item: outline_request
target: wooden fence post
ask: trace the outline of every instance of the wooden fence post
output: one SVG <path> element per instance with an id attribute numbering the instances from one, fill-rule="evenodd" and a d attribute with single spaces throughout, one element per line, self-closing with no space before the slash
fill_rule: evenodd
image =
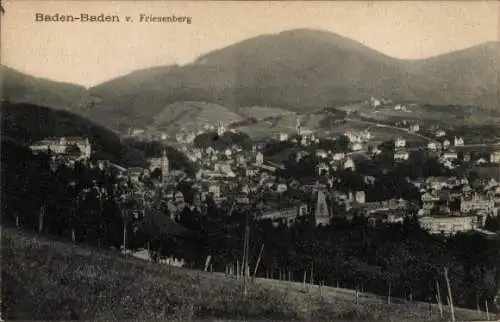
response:
<path id="1" fill-rule="evenodd" d="M 391 304 L 391 282 L 389 282 L 388 289 L 388 304 Z"/>
<path id="2" fill-rule="evenodd" d="M 455 316 L 453 304 L 452 292 L 450 282 L 448 276 L 448 270 L 446 266 L 444 269 L 444 273 L 447 285 L 449 302 L 450 306 L 451 316 L 452 322 L 455 322 Z"/>
<path id="3" fill-rule="evenodd" d="M 253 273 L 254 280 L 256 278 L 256 274 L 257 274 L 261 259 L 264 248 L 264 244 L 262 244 L 259 254 L 254 271 L 254 275 Z"/>
<path id="4" fill-rule="evenodd" d="M 436 298 L 438 306 L 438 308 L 440 312 L 440 316 L 443 317 L 443 310 L 441 296 L 440 292 L 440 288 L 438 280 L 436 278 Z"/>

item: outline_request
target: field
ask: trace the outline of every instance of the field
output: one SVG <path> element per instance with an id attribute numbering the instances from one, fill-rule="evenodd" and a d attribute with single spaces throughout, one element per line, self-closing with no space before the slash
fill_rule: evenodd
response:
<path id="1" fill-rule="evenodd" d="M 317 137 L 324 138 L 341 135 L 348 131 L 360 131 L 369 130 L 372 135 L 372 139 L 368 143 L 374 145 L 399 137 L 404 139 L 411 144 L 426 144 L 428 140 L 417 135 L 399 129 L 383 127 L 378 127 L 373 124 L 361 121 L 350 120 L 346 120 L 333 123 L 327 128 L 327 123 L 321 124 L 327 117 L 326 113 L 319 112 L 312 114 L 301 114 L 299 115 L 302 128 L 308 129 L 313 131 Z M 261 120 L 256 123 L 237 127 L 237 129 L 250 135 L 253 139 L 257 140 L 274 137 L 280 132 L 291 134 L 295 133 L 296 121 L 295 115 L 289 113 L 277 116 L 272 119 Z M 353 105 L 347 110 L 359 107 L 359 105 Z M 378 118 L 385 119 L 385 116 Z"/>
<path id="2" fill-rule="evenodd" d="M 330 134 L 336 136 L 344 134 L 347 131 L 362 131 L 367 130 L 371 133 L 372 137 L 368 143 L 371 144 L 378 144 L 386 141 L 395 139 L 399 137 L 406 140 L 408 144 L 409 143 L 426 143 L 426 140 L 419 136 L 408 132 L 392 128 L 378 127 L 373 125 L 367 124 L 361 121 L 347 121 L 342 124 L 339 124 L 329 129 Z"/>
<path id="3" fill-rule="evenodd" d="M 248 125 L 237 127 L 238 130 L 247 133 L 252 139 L 257 140 L 272 138 L 276 139 L 277 135 L 281 132 L 291 134 L 295 132 L 295 116 L 288 113 L 288 114 L 276 116 L 270 119 L 260 120 L 256 123 Z"/>
<path id="4" fill-rule="evenodd" d="M 338 108 L 338 109 L 346 112 L 350 112 L 361 111 L 366 109 L 370 107 L 369 106 L 366 102 L 363 102 L 359 103 L 355 103 L 339 107 Z"/>
<path id="5" fill-rule="evenodd" d="M 258 120 L 282 115 L 293 114 L 294 112 L 279 108 L 275 107 L 252 106 L 248 107 L 242 107 L 237 109 L 237 113 L 243 116 L 248 117 L 252 117 Z"/>
<path id="6" fill-rule="evenodd" d="M 465 125 L 474 126 L 480 126 L 498 124 L 499 120 L 499 115 L 486 110 L 479 109 L 471 107 L 456 108 L 450 107 L 434 107 L 412 106 L 409 112 L 398 110 L 391 108 L 383 108 L 375 109 L 367 107 L 357 109 L 362 116 L 375 120 L 385 121 L 390 120 L 413 120 L 426 123 L 437 123 L 449 126 Z"/>
<path id="7" fill-rule="evenodd" d="M 179 102 L 166 106 L 154 119 L 154 123 L 149 130 L 154 131 L 164 131 L 170 133 L 177 133 L 180 128 L 184 128 L 187 130 L 196 131 L 203 128 L 204 124 L 217 125 L 220 120 L 226 125 L 235 122 L 243 120 L 243 118 L 224 107 L 216 104 L 203 102 Z"/>
<path id="8" fill-rule="evenodd" d="M 2 268 L 2 291 L 4 319 L 41 320 L 71 319 L 100 320 L 123 320 L 127 319 L 150 320 L 163 319 L 185 321 L 197 319 L 228 320 L 295 320 L 316 321 L 320 320 L 341 321 L 441 321 L 437 308 L 424 303 L 385 304 L 385 299 L 364 293 L 356 304 L 354 292 L 349 290 L 312 286 L 307 291 L 301 283 L 280 282 L 275 280 L 261 279 L 250 285 L 248 296 L 243 298 L 241 282 L 220 273 L 208 273 L 153 264 L 111 252 L 71 245 L 67 243 L 33 235 L 12 229 L 3 229 L 2 248 L 3 263 Z M 478 319 L 478 312 L 458 309 L 457 314 L 458 320 Z"/>
<path id="9" fill-rule="evenodd" d="M 237 131 L 238 130 L 247 134 L 254 140 L 259 141 L 268 139 L 272 138 L 275 139 L 279 132 L 292 133 L 291 130 L 275 128 L 270 125 L 264 121 L 259 121 L 258 123 L 237 127 Z"/>

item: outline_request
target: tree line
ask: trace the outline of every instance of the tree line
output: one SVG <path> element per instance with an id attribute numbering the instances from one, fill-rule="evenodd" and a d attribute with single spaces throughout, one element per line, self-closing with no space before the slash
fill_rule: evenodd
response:
<path id="1" fill-rule="evenodd" d="M 292 225 L 277 225 L 269 220 L 260 221 L 255 219 L 256 208 L 220 207 L 209 199 L 203 210 L 185 207 L 173 222 L 169 207 L 157 196 L 137 196 L 133 194 L 130 182 L 119 180 L 116 174 L 78 163 L 73 167 L 63 165 L 55 166 L 48 155 L 33 156 L 29 150 L 15 146 L 2 146 L 2 219 L 5 224 L 16 225 L 20 228 L 94 246 L 120 248 L 123 243 L 123 230 L 127 231 L 127 249 L 148 248 L 154 257 L 170 256 L 184 259 L 189 267 L 202 269 L 209 254 L 213 270 L 224 272 L 227 266 L 242 262 L 244 233 L 248 217 L 250 230 L 249 255 L 252 272 L 262 246 L 266 245 L 256 276 L 274 278 L 286 276 L 295 281 L 302 281 L 305 273 L 314 280 L 332 286 L 355 288 L 380 295 L 434 301 L 436 282 L 442 287 L 441 294 L 445 294 L 442 271 L 448 267 L 455 305 L 475 308 L 486 301 L 493 307 L 493 299 L 498 290 L 500 276 L 499 269 L 499 240 L 488 240 L 472 234 L 459 234 L 449 239 L 439 236 L 431 236 L 420 228 L 416 219 L 410 216 L 401 224 L 371 226 L 363 216 L 355 216 L 351 222 L 338 217 L 328 225 L 316 227 L 310 218 L 301 218 Z M 133 209 L 146 209 L 145 216 L 134 214 Z"/>

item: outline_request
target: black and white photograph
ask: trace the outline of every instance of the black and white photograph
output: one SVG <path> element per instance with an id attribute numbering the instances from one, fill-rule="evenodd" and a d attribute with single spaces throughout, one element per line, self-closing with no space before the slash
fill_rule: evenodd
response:
<path id="1" fill-rule="evenodd" d="M 1 272 L 0 321 L 274 321 L 467 322 L 500 321 L 500 1 L 215 1 L 1 0 L 0 145 Z"/>

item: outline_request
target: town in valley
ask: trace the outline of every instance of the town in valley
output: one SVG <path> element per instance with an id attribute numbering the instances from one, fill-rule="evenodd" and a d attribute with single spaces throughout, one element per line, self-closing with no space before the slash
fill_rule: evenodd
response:
<path id="1" fill-rule="evenodd" d="M 22 3 L 7 2 L 2 18 L 9 27 L 26 34 L 21 48 L 8 33 L 3 34 L 20 56 L 10 55 L 1 69 L 2 83 L 1 111 L 2 320 L 178 320 L 431 321 L 494 321 L 500 312 L 500 120 L 498 82 L 500 70 L 500 42 L 487 37 L 471 40 L 466 31 L 490 22 L 484 14 L 470 14 L 454 26 L 463 32 L 452 42 L 445 16 L 438 31 L 420 7 L 415 12 L 428 22 L 421 34 L 414 32 L 418 46 L 402 38 L 398 27 L 415 24 L 412 19 L 401 19 L 389 29 L 391 6 L 376 19 L 353 15 L 385 4 L 360 5 L 348 15 L 338 8 L 313 11 L 305 5 L 291 14 L 288 7 L 266 3 L 266 16 L 250 8 L 203 7 L 198 3 L 141 6 L 135 3 L 118 8 L 116 4 L 85 2 L 84 11 L 110 14 L 56 14 L 55 7 L 47 4 L 15 16 Z M 328 17 L 325 29 L 284 27 L 301 11 L 305 17 Z M 339 20 L 346 17 L 367 27 L 353 29 Z M 92 24 L 67 23 L 53 35 L 56 22 L 96 22 Z M 271 26 L 278 13 L 284 15 L 277 26 Z M 400 15 L 414 7 L 405 3 Z M 193 7 L 200 7 L 193 23 Z M 457 7 L 457 16 L 466 11 Z"/>

